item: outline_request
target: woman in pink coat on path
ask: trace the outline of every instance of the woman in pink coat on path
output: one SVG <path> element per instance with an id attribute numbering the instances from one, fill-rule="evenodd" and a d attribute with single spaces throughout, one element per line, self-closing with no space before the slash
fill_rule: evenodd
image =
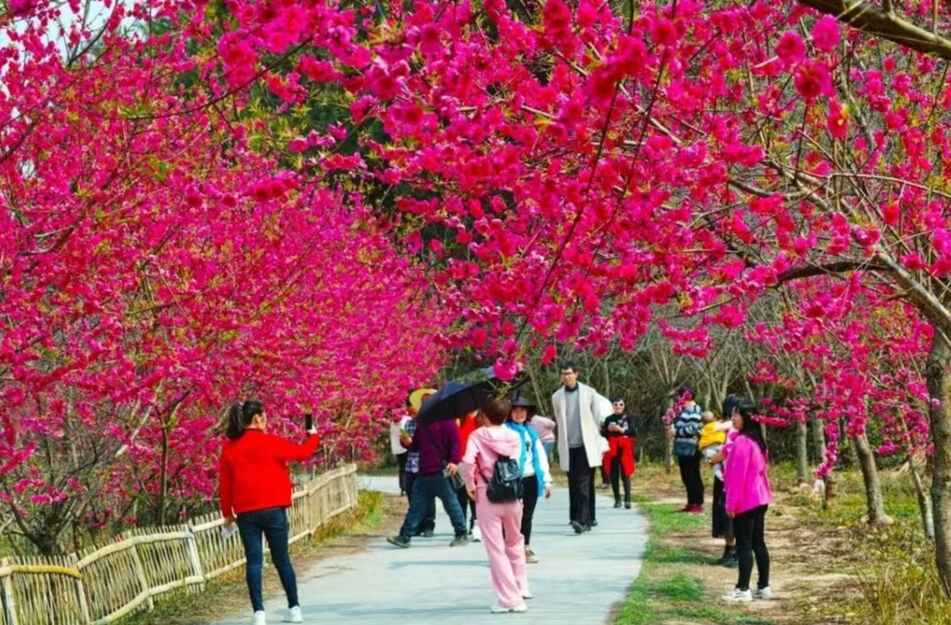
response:
<path id="1" fill-rule="evenodd" d="M 518 458 L 520 440 L 518 434 L 503 426 L 511 411 L 511 403 L 506 399 L 490 399 L 483 413 L 485 425 L 471 433 L 460 466 L 469 495 L 476 503 L 477 516 L 482 533 L 482 540 L 488 555 L 493 586 L 498 599 L 498 603 L 490 608 L 492 613 L 524 612 L 528 609 L 524 600 L 531 598 L 527 577 L 524 540 L 520 530 L 522 518 L 522 502 L 492 503 L 486 497 L 486 480 L 491 478 L 498 457 Z"/>
<path id="2" fill-rule="evenodd" d="M 724 452 L 726 459 L 723 474 L 726 513 L 733 521 L 739 565 L 739 577 L 736 587 L 722 599 L 733 602 L 747 602 L 757 599 L 768 600 L 773 597 L 769 581 L 770 560 L 764 537 L 766 512 L 773 499 L 767 472 L 768 466 L 767 450 L 759 422 L 753 420 L 756 404 L 745 399 L 733 410 L 732 423 L 736 432 L 731 434 L 732 442 L 725 447 Z M 755 592 L 750 590 L 750 583 L 754 554 L 758 576 L 758 583 Z"/>

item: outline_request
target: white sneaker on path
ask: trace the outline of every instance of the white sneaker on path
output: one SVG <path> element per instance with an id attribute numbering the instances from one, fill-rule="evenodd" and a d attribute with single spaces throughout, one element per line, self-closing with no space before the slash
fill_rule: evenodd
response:
<path id="1" fill-rule="evenodd" d="M 471 533 L 471 538 L 472 542 L 482 542 L 482 533 L 477 522 L 473 527 Z"/>
<path id="2" fill-rule="evenodd" d="M 266 612 L 262 611 L 255 611 L 253 615 L 252 622 L 253 625 L 266 625 Z"/>
<path id="3" fill-rule="evenodd" d="M 753 600 L 753 596 L 750 590 L 742 590 L 735 588 L 720 598 L 723 600 L 730 602 L 750 602 Z"/>

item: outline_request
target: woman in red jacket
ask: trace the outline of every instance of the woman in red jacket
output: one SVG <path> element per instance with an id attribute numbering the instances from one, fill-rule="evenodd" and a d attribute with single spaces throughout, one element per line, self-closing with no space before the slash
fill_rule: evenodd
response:
<path id="1" fill-rule="evenodd" d="M 266 537 L 271 554 L 287 597 L 289 611 L 285 622 L 303 623 L 297 592 L 296 576 L 290 560 L 288 547 L 289 529 L 287 510 L 292 504 L 292 484 L 286 462 L 307 460 L 320 444 L 315 430 L 310 429 L 306 443 L 296 444 L 266 433 L 267 419 L 262 403 L 254 401 L 233 404 L 229 410 L 226 435 L 229 440 L 224 444 L 220 464 L 220 500 L 226 528 L 231 527 L 237 516 L 237 524 L 246 555 L 246 577 L 254 613 L 253 625 L 264 625 L 266 621 L 262 590 L 263 550 L 262 535 Z"/>

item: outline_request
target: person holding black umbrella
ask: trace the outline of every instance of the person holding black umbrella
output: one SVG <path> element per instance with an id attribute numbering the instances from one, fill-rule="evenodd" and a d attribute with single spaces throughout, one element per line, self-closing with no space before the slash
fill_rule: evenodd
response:
<path id="1" fill-rule="evenodd" d="M 408 449 L 419 452 L 419 470 L 410 495 L 410 507 L 398 536 L 386 538 L 389 543 L 402 548 L 409 548 L 411 539 L 415 535 L 426 514 L 427 508 L 434 503 L 434 498 L 439 498 L 450 519 L 456 535 L 450 547 L 465 546 L 469 541 L 464 514 L 455 493 L 451 479 L 458 479 L 458 464 L 461 458 L 459 427 L 454 419 L 431 422 L 425 422 L 417 417 L 415 434 Z"/>

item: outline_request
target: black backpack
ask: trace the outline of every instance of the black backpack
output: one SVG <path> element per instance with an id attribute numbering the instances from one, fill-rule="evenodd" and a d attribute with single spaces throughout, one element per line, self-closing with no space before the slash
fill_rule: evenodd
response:
<path id="1" fill-rule="evenodd" d="M 487 483 L 486 494 L 490 502 L 497 503 L 507 503 L 522 500 L 523 490 L 522 474 L 517 460 L 501 456 L 495 463 L 492 479 L 486 479 L 484 473 L 482 477 Z"/>

